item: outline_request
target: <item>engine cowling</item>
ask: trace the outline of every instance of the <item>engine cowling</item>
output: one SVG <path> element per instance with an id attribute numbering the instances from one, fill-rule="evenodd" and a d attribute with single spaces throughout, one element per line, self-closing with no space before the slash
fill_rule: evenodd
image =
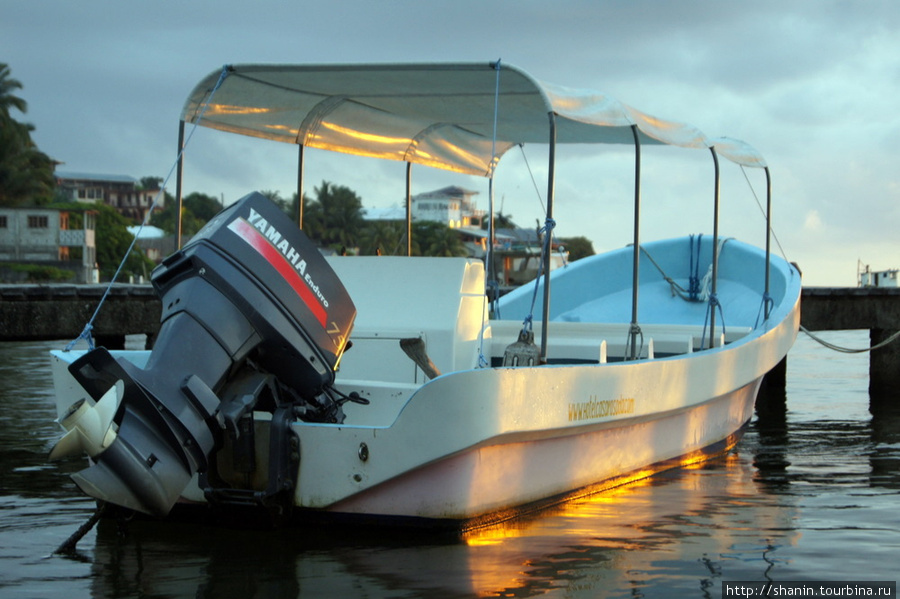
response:
<path id="1" fill-rule="evenodd" d="M 206 473 L 211 455 L 221 445 L 227 430 L 236 428 L 235 415 L 253 407 L 255 401 L 233 391 L 249 374 L 274 381 L 264 386 L 268 403 L 278 403 L 282 420 L 298 415 L 315 420 L 340 420 L 340 400 L 331 395 L 335 372 L 347 344 L 356 311 L 349 294 L 314 244 L 270 200 L 253 192 L 218 214 L 182 249 L 165 260 L 152 274 L 152 281 L 162 300 L 161 326 L 147 364 L 143 369 L 100 348 L 90 351 L 70 365 L 70 371 L 96 403 L 75 408 L 78 422 L 99 424 L 72 426 L 64 446 L 54 449 L 53 458 L 73 451 L 90 450 L 94 464 L 72 478 L 85 493 L 104 501 L 159 516 L 167 515 L 195 473 Z M 84 415 L 85 410 L 100 410 L 97 415 Z"/>

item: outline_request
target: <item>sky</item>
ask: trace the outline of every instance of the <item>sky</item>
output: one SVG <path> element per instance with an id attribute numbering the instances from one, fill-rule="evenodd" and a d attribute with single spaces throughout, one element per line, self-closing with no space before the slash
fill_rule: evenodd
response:
<path id="1" fill-rule="evenodd" d="M 0 59 L 23 86 L 17 94 L 28 103 L 27 113 L 13 116 L 34 126 L 33 140 L 66 171 L 168 178 L 167 190 L 173 194 L 178 122 L 185 99 L 198 80 L 230 63 L 442 62 L 503 60 L 546 82 L 605 93 L 648 114 L 693 124 L 710 137 L 727 136 L 744 140 L 762 152 L 772 173 L 774 250 L 801 267 L 806 286 L 856 286 L 859 264 L 878 270 L 900 268 L 900 35 L 900 1 L 760 0 L 749 2 L 706 0 L 407 1 L 339 0 L 312 3 L 301 0 L 124 2 L 120 1 L 0 0 Z M 626 147 L 566 147 L 559 150 L 554 215 L 558 237 L 587 236 L 598 252 L 620 247 L 632 241 L 633 151 Z M 285 198 L 296 191 L 296 148 L 287 144 L 242 138 L 201 128 L 191 135 L 185 155 L 185 192 L 199 191 L 231 202 L 254 190 L 278 191 Z M 647 147 L 642 160 L 642 239 L 712 232 L 713 165 L 708 151 Z M 369 208 L 401 204 L 405 193 L 405 165 L 308 150 L 305 171 L 307 193 L 323 181 L 351 187 Z M 546 147 L 534 146 L 506 153 L 494 181 L 495 206 L 524 227 L 543 220 L 541 204 L 546 193 Z M 765 177 L 760 171 L 723 164 L 720 234 L 764 244 Z M 413 171 L 413 194 L 455 184 L 477 192 L 478 206 L 487 210 L 488 181 L 417 166 Z"/>

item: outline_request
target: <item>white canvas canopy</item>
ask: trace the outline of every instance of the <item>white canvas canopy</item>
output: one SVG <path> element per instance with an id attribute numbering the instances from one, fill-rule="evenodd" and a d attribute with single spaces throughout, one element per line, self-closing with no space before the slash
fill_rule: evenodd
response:
<path id="1" fill-rule="evenodd" d="M 299 223 L 302 227 L 302 178 L 303 148 L 307 147 L 400 161 L 489 177 L 505 152 L 515 145 L 530 143 L 550 144 L 546 217 L 552 224 L 555 148 L 557 143 L 635 144 L 635 172 L 633 324 L 637 323 L 637 297 L 640 251 L 640 145 L 661 144 L 710 150 L 716 166 L 713 237 L 718 240 L 719 155 L 742 166 L 764 169 L 767 179 L 767 258 L 768 262 L 771 207 L 769 171 L 762 156 L 748 144 L 731 138 L 709 138 L 694 126 L 648 115 L 600 92 L 563 87 L 538 81 L 522 70 L 499 62 L 473 63 L 310 65 L 228 65 L 204 78 L 191 92 L 182 111 L 182 140 L 185 122 L 234 133 L 300 145 L 298 172 Z M 409 176 L 407 169 L 407 253 L 412 253 Z M 544 304 L 549 302 L 549 263 L 544 266 Z M 545 309 L 541 356 L 546 356 L 547 313 Z M 715 294 L 717 250 L 713 245 L 713 290 Z M 710 311 L 710 339 L 715 326 L 715 310 Z M 180 170 L 177 195 L 181 199 Z M 766 295 L 770 278 L 766 272 Z M 492 220 L 488 235 L 493 236 Z"/>
<path id="2" fill-rule="evenodd" d="M 229 132 L 339 152 L 397 160 L 471 174 L 490 176 L 492 163 L 517 143 L 547 143 L 550 139 L 549 114 L 555 115 L 555 138 L 557 143 L 611 143 L 634 144 L 635 127 L 641 144 L 663 144 L 706 149 L 714 146 L 726 157 L 748 166 L 762 166 L 762 158 L 743 142 L 722 139 L 715 144 L 694 126 L 647 115 L 604 94 L 543 83 L 512 65 L 483 62 L 458 64 L 266 65 L 230 65 L 205 77 L 189 95 L 182 113 L 182 121 Z"/>

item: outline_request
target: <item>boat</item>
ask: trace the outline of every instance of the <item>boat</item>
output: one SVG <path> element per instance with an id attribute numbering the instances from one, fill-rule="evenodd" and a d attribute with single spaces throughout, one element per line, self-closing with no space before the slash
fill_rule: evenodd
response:
<path id="1" fill-rule="evenodd" d="M 100 501 L 161 519 L 187 513 L 263 513 L 275 519 L 365 522 L 468 529 L 708 458 L 732 448 L 753 415 L 755 399 L 765 375 L 784 360 L 799 327 L 800 272 L 770 251 L 771 188 L 768 165 L 752 146 L 736 139 L 707 137 L 696 127 L 648 115 L 603 94 L 542 83 L 517 67 L 498 62 L 457 64 L 230 65 L 203 78 L 190 93 L 181 116 L 179 148 L 188 124 L 298 145 L 298 197 L 302 198 L 304 150 L 314 148 L 407 162 L 407 198 L 412 164 L 485 176 L 491 189 L 494 170 L 508 148 L 539 142 L 549 147 L 544 263 L 548 265 L 552 235 L 556 144 L 625 144 L 634 151 L 634 239 L 629 246 L 568 264 L 500 296 L 491 259 L 322 255 L 293 220 L 255 191 L 230 205 L 154 271 L 151 278 L 162 300 L 161 326 L 152 350 L 56 350 L 51 357 L 59 421 L 65 431 L 51 458 L 88 454 L 88 467 L 72 476 L 79 489 Z M 647 145 L 674 145 L 673 151 L 706 151 L 715 167 L 711 234 L 686 234 L 647 243 L 640 239 L 641 148 Z M 719 158 L 766 173 L 765 249 L 719 235 Z"/>

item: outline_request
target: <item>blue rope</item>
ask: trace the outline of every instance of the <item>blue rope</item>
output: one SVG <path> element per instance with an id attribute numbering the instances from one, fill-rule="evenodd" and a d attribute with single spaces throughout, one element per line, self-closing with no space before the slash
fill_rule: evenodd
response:
<path id="1" fill-rule="evenodd" d="M 718 299 L 717 294 L 711 292 L 710 294 L 705 317 L 703 331 L 701 339 L 701 350 L 705 349 L 707 324 L 710 320 L 711 312 L 718 308 L 722 323 L 721 327 L 724 335 L 726 329 L 723 309 Z"/>
<path id="2" fill-rule="evenodd" d="M 765 317 L 764 309 L 774 307 L 774 300 L 769 294 L 764 292 L 762 297 L 762 301 L 760 305 L 754 327 L 755 328 L 759 325 L 761 316 L 763 317 L 763 321 L 767 320 L 767 317 Z"/>
<path id="3" fill-rule="evenodd" d="M 700 258 L 700 253 L 702 234 L 698 234 L 697 239 L 696 250 L 694 244 L 694 234 L 690 235 L 690 272 L 688 293 L 691 301 L 697 301 L 699 296 L 700 288 L 699 284 L 700 280 L 699 274 Z M 695 258 L 695 251 L 696 253 L 696 261 Z"/>
<path id="4" fill-rule="evenodd" d="M 229 65 L 225 65 L 216 84 L 205 101 L 201 110 L 184 144 L 179 150 L 175 161 L 169 171 L 159 191 L 151 205 L 129 247 L 110 281 L 93 314 L 80 335 L 65 346 L 64 351 L 70 351 L 80 339 L 85 339 L 90 350 L 95 349 L 92 336 L 93 324 L 119 275 L 132 252 L 139 236 L 157 205 L 174 171 L 182 157 L 183 153 L 209 106 L 213 97 L 231 70 Z"/>
<path id="5" fill-rule="evenodd" d="M 530 332 L 533 328 L 533 315 L 537 297 L 538 290 L 543 273 L 544 263 L 545 256 L 549 256 L 551 245 L 552 231 L 556 225 L 555 219 L 547 218 L 544 225 L 539 231 L 539 235 L 544 233 L 544 241 L 542 245 L 541 258 L 539 262 L 538 271 L 535 281 L 533 292 L 532 300 L 529 313 L 523 321 L 523 332 Z"/>

